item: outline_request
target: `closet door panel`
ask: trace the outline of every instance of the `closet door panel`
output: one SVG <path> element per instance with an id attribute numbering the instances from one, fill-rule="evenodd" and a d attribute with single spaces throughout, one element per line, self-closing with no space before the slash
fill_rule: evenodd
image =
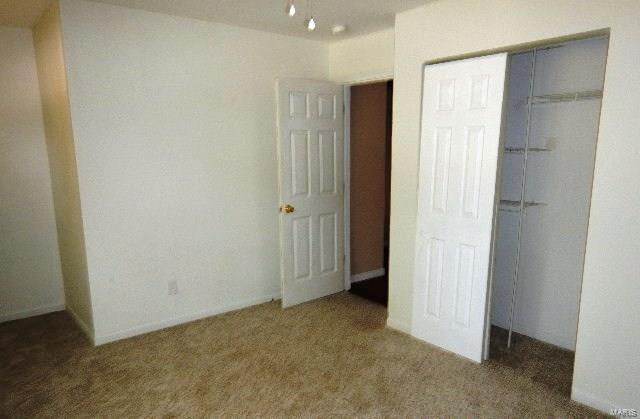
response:
<path id="1" fill-rule="evenodd" d="M 426 66 L 424 76 L 420 164 L 412 332 L 413 336 L 478 362 L 483 359 L 484 340 L 489 314 L 487 310 L 488 282 L 494 215 L 494 210 L 507 54 L 489 56 Z"/>

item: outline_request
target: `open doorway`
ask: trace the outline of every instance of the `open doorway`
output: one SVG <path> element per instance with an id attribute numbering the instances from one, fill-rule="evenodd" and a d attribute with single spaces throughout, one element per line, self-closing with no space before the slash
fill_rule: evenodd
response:
<path id="1" fill-rule="evenodd" d="M 352 293 L 386 306 L 388 299 L 388 276 L 391 152 L 391 140 L 393 81 L 383 81 L 373 83 L 350 86 L 350 100 L 347 104 L 350 117 L 349 125 L 350 135 L 348 167 L 350 183 L 347 187 L 349 191 L 350 225 L 349 234 L 350 268 L 349 277 Z"/>

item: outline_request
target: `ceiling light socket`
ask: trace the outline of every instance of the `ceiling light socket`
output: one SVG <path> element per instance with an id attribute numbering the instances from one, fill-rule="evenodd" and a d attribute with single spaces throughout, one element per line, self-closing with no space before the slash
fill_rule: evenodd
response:
<path id="1" fill-rule="evenodd" d="M 342 24 L 337 24 L 332 27 L 332 33 L 333 35 L 337 35 L 342 33 L 346 31 L 346 26 Z"/>

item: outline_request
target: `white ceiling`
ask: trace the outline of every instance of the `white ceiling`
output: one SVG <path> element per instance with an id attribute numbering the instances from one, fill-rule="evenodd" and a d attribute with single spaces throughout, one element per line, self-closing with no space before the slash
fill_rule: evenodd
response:
<path id="1" fill-rule="evenodd" d="M 331 34 L 331 27 L 336 24 L 346 24 L 349 31 L 338 38 L 342 38 L 371 32 L 393 26 L 395 13 L 427 3 L 429 0 L 313 0 L 313 14 L 318 24 L 318 29 L 310 34 L 304 26 L 305 15 L 308 0 L 295 0 L 297 15 L 291 19 L 285 14 L 286 0 L 92 0 L 98 2 L 118 5 L 169 14 L 225 23 L 233 25 L 313 39 L 332 40 L 337 38 Z"/>
<path id="2" fill-rule="evenodd" d="M 426 3 L 431 0 L 313 0 L 313 14 L 318 24 L 318 29 L 310 34 L 304 27 L 305 14 L 308 0 L 295 0 L 298 11 L 295 17 L 289 18 L 285 13 L 286 0 L 92 0 L 99 2 L 156 12 L 212 21 L 261 30 L 321 40 L 335 40 L 372 32 L 393 26 L 395 13 L 413 8 Z M 31 27 L 49 0 L 0 0 L 0 25 L 21 26 Z M 336 24 L 347 24 L 347 32 L 338 36 L 331 35 L 331 27 Z"/>

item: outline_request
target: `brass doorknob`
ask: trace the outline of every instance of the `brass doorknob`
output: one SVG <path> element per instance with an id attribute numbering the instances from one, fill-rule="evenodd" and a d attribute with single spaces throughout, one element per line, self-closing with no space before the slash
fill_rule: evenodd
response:
<path id="1" fill-rule="evenodd" d="M 295 208 L 289 204 L 287 204 L 280 207 L 280 212 L 287 213 L 291 213 L 295 211 Z"/>

